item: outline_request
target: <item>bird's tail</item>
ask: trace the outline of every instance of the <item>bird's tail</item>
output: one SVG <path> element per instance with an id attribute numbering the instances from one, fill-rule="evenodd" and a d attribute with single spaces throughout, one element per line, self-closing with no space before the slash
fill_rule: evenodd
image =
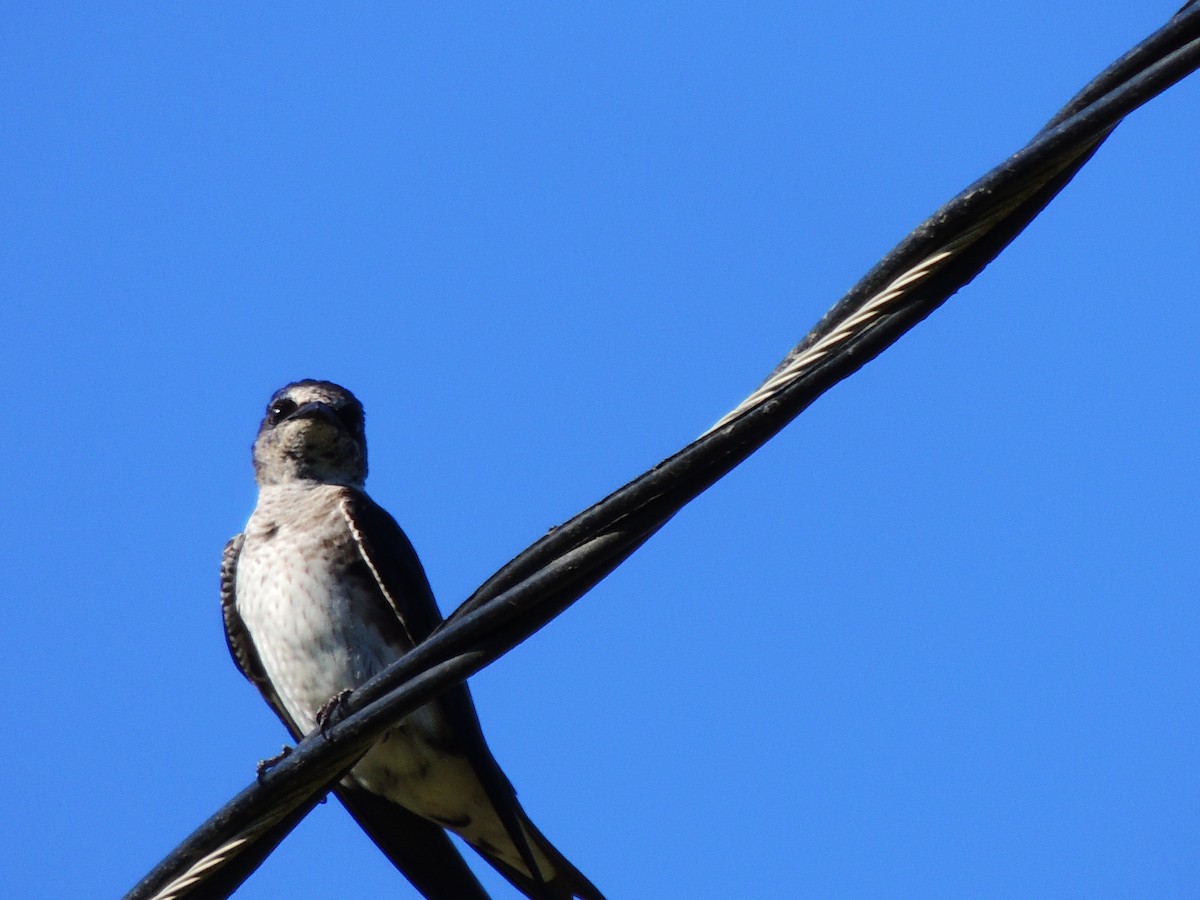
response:
<path id="1" fill-rule="evenodd" d="M 520 815 L 522 828 L 539 870 L 540 878 L 528 872 L 524 866 L 518 868 L 500 855 L 494 847 L 472 843 L 473 848 L 491 865 L 530 900 L 604 900 L 603 895 L 588 879 L 565 858 L 521 811 Z"/>

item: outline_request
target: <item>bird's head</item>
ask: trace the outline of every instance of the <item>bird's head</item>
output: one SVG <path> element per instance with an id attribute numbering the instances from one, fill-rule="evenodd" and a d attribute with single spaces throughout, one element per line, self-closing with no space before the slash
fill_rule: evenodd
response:
<path id="1" fill-rule="evenodd" d="M 260 486 L 305 481 L 362 487 L 368 472 L 363 407 L 350 391 L 329 381 L 305 380 L 292 383 L 278 390 L 271 398 L 253 446 L 253 458 L 257 482 Z"/>

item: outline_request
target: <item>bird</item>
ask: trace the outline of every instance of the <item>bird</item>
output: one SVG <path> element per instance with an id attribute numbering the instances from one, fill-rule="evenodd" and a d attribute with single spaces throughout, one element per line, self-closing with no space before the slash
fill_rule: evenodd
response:
<path id="1" fill-rule="evenodd" d="M 427 577 L 411 543 L 394 518 L 366 494 L 367 456 L 363 404 L 347 389 L 329 381 L 306 379 L 285 385 L 271 397 L 251 450 L 259 497 L 244 530 L 227 543 L 221 564 L 221 604 L 228 648 L 240 672 L 256 687 L 296 740 L 325 726 L 328 715 L 348 693 L 411 650 L 443 622 Z M 335 788 L 335 793 L 372 839 L 427 900 L 485 900 L 488 896 L 447 834 L 454 832 L 530 900 L 604 900 L 599 890 L 535 828 L 487 745 L 467 686 L 463 682 L 408 715 L 385 731 Z"/>

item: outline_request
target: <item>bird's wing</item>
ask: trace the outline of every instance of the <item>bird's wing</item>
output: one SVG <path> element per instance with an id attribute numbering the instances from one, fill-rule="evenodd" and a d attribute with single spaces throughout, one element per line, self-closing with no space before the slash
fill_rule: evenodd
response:
<path id="1" fill-rule="evenodd" d="M 488 749 L 467 685 L 462 683 L 446 691 L 435 701 L 449 723 L 456 742 L 455 750 L 467 756 L 505 830 L 533 877 L 508 865 L 487 847 L 474 847 L 506 878 L 529 897 L 562 900 L 578 897 L 588 900 L 603 900 L 602 895 L 532 824 L 517 801 L 516 792 Z M 345 489 L 341 508 L 362 556 L 396 616 L 415 645 L 426 638 L 443 622 L 426 575 L 411 542 L 389 513 L 360 491 Z M 535 862 L 530 845 L 531 840 L 555 868 L 547 882 Z"/>
<path id="2" fill-rule="evenodd" d="M 489 900 L 488 895 L 442 828 L 417 816 L 400 806 L 368 792 L 348 780 L 335 787 L 335 792 L 345 807 L 381 850 L 427 900 Z M 263 668 L 252 639 L 237 609 L 236 596 L 236 569 L 245 535 L 239 534 L 226 544 L 221 565 L 221 603 L 227 644 L 237 668 L 256 687 L 296 741 L 303 736 L 282 704 Z M 242 873 L 237 884 L 250 873 Z"/>
<path id="3" fill-rule="evenodd" d="M 362 556 L 395 614 L 415 645 L 429 636 L 443 620 L 425 572 L 410 541 L 392 516 L 363 493 L 347 489 L 342 500 L 342 510 Z M 436 702 L 446 717 L 455 745 L 452 750 L 466 756 L 506 831 L 531 872 L 538 871 L 520 823 L 522 816 L 515 791 L 488 750 L 467 685 L 463 683 L 445 691 Z"/>

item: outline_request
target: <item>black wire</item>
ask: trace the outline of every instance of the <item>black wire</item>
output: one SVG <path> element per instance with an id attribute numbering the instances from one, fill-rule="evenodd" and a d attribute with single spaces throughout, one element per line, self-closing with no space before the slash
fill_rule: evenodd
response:
<path id="1" fill-rule="evenodd" d="M 247 839 L 224 862 L 197 874 L 196 884 L 172 896 L 227 897 L 386 727 L 475 672 L 545 625 L 615 568 L 684 505 L 744 459 L 829 388 L 879 354 L 981 271 L 1063 188 L 1124 116 L 1200 66 L 1200 0 L 1192 0 L 1165 26 L 1107 68 L 1052 118 L 1028 145 L 942 207 L 901 242 L 831 309 L 773 373 L 791 374 L 776 391 L 539 540 L 492 576 L 426 641 L 353 694 L 347 705 L 355 712 L 322 737 L 307 738 L 260 782 L 252 783 L 185 840 L 126 895 L 126 900 L 147 900 L 240 834 Z M 890 283 L 954 241 L 964 242 L 943 262 L 825 356 L 789 370 L 811 350 L 832 337 Z"/>

